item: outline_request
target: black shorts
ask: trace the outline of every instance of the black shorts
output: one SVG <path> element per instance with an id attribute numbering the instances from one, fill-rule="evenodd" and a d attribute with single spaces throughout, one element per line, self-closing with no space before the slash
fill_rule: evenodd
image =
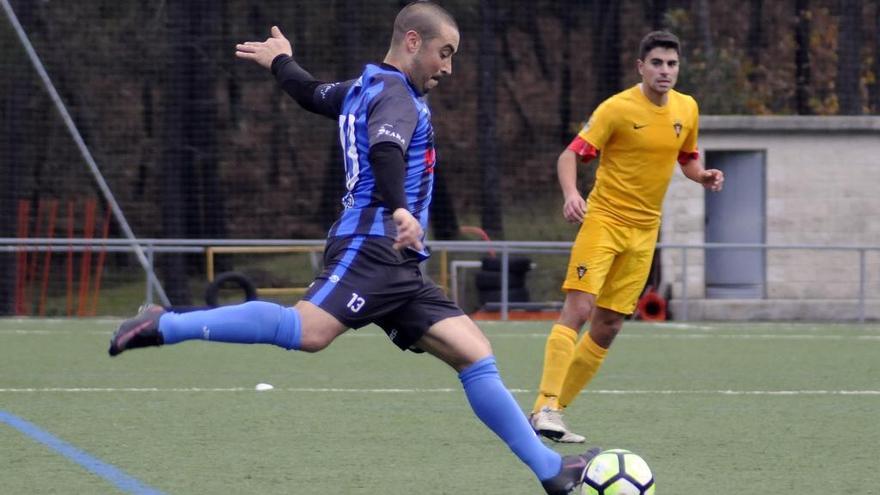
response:
<path id="1" fill-rule="evenodd" d="M 376 236 L 330 237 L 324 252 L 324 269 L 308 289 L 303 299 L 325 310 L 344 324 L 355 329 L 373 323 L 381 327 L 393 342 L 403 350 L 410 349 L 433 324 L 450 317 L 463 315 L 463 311 L 445 295 L 439 287 L 424 279 L 419 269 L 419 261 L 414 252 L 394 250 L 392 239 Z"/>

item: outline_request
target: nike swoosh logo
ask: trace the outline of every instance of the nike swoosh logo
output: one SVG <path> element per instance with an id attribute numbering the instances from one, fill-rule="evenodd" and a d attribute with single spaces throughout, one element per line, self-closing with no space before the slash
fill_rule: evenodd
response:
<path id="1" fill-rule="evenodd" d="M 633 129 L 637 130 L 643 128 L 647 126 L 649 124 L 635 124 L 634 122 L 633 127 Z"/>

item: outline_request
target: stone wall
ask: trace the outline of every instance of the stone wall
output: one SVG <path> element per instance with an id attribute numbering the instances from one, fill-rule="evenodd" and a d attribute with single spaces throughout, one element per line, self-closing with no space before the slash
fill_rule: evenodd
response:
<path id="1" fill-rule="evenodd" d="M 807 117 L 705 116 L 701 118 L 700 150 L 763 150 L 766 154 L 766 244 L 778 246 L 804 245 L 815 246 L 880 246 L 880 117 Z M 703 250 L 689 249 L 687 255 L 687 284 L 682 283 L 682 250 L 666 248 L 661 257 L 664 282 L 672 285 L 673 300 L 682 299 L 686 285 L 689 316 L 713 319 L 767 319 L 792 319 L 792 315 L 809 314 L 811 319 L 850 319 L 859 313 L 857 301 L 862 290 L 859 278 L 861 259 L 858 251 L 808 249 L 768 251 L 766 262 L 766 300 L 705 301 Z M 704 242 L 704 190 L 676 172 L 666 198 L 661 238 L 663 244 L 700 244 Z M 865 252 L 864 261 L 867 276 L 864 285 L 868 317 L 880 318 L 880 250 Z M 814 310 L 802 311 L 806 301 L 822 301 L 808 305 Z"/>

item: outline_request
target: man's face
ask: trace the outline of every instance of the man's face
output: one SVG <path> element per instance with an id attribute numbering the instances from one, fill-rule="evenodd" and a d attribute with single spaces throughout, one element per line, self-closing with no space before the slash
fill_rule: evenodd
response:
<path id="1" fill-rule="evenodd" d="M 443 23 L 440 28 L 438 36 L 426 42 L 422 43 L 413 60 L 413 70 L 410 76 L 413 83 L 424 95 L 438 85 L 440 80 L 452 74 L 452 58 L 459 46 L 459 33 L 457 29 L 450 25 Z"/>
<path id="2" fill-rule="evenodd" d="M 678 53 L 675 49 L 660 47 L 655 47 L 646 54 L 643 60 L 638 60 L 638 70 L 642 78 L 643 87 L 660 94 L 664 94 L 674 87 L 677 80 L 679 69 L 679 58 Z"/>

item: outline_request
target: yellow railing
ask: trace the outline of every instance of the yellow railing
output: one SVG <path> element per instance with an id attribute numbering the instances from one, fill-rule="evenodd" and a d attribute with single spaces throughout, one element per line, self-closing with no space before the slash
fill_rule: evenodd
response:
<path id="1" fill-rule="evenodd" d="M 213 281 L 215 277 L 215 267 L 214 258 L 215 254 L 269 254 L 302 253 L 322 252 L 325 246 L 317 245 L 315 246 L 209 246 L 205 248 L 206 262 L 206 270 L 207 278 L 209 283 Z M 308 287 L 257 288 L 257 293 L 262 296 L 285 295 L 302 295 L 307 291 Z"/>

